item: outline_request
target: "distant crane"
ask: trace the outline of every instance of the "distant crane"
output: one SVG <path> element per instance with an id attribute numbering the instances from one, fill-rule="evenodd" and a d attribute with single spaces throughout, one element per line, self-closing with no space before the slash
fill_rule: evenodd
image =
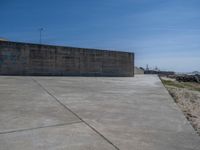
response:
<path id="1" fill-rule="evenodd" d="M 146 69 L 148 72 L 149 68 L 148 63 L 146 66 Z"/>

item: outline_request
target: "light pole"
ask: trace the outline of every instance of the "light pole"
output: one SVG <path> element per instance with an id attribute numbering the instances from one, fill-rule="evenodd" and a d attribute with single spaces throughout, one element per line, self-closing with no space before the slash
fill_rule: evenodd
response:
<path id="1" fill-rule="evenodd" d="M 44 29 L 43 28 L 39 28 L 40 38 L 39 43 L 42 44 L 42 32 Z"/>

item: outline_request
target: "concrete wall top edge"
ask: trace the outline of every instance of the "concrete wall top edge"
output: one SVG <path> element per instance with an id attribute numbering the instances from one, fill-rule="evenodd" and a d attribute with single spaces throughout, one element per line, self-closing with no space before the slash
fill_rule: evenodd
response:
<path id="1" fill-rule="evenodd" d="M 31 46 L 44 47 L 59 48 L 69 48 L 82 50 L 91 51 L 89 50 L 94 51 L 106 52 L 110 52 L 113 53 L 111 52 L 117 53 L 115 52 L 120 53 L 125 53 L 129 54 L 134 55 L 134 52 L 118 51 L 117 49 L 116 51 L 114 50 L 101 49 L 93 48 L 82 48 L 78 47 L 66 46 L 61 46 L 53 45 L 45 44 L 29 43 L 22 42 L 6 41 L 0 41 L 0 44 L 4 44 L 2 43 L 8 44 L 26 46 L 24 45 Z"/>

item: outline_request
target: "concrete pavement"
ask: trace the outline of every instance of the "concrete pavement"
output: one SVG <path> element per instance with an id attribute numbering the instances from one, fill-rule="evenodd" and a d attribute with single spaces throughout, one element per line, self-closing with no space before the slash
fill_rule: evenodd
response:
<path id="1" fill-rule="evenodd" d="M 175 150 L 179 149 L 184 150 L 200 150 L 200 138 L 196 133 L 161 83 L 157 76 L 140 75 L 133 78 L 79 77 L 32 77 L 0 76 L 0 150 L 62 150 L 66 149 L 73 150 L 110 150 L 114 149 L 127 150 Z"/>

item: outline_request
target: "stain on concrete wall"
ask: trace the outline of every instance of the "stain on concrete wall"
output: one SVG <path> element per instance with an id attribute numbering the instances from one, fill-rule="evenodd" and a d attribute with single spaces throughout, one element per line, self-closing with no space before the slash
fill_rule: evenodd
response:
<path id="1" fill-rule="evenodd" d="M 68 47 L 55 46 L 24 43 L 0 41 L 0 74 L 3 75 L 47 75 L 70 76 L 133 76 L 134 55 L 133 53 L 113 51 L 80 48 Z"/>

